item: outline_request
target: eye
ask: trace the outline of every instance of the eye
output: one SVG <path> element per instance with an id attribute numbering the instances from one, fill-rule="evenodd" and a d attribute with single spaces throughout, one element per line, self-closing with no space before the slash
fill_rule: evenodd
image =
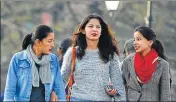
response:
<path id="1" fill-rule="evenodd" d="M 90 25 L 88 27 L 92 28 L 94 26 Z"/>
<path id="2" fill-rule="evenodd" d="M 101 26 L 97 26 L 97 28 L 101 28 Z"/>
<path id="3" fill-rule="evenodd" d="M 48 43 L 50 43 L 54 42 L 54 40 L 48 40 Z"/>
<path id="4" fill-rule="evenodd" d="M 142 40 L 140 39 L 142 38 L 137 38 L 138 41 Z"/>

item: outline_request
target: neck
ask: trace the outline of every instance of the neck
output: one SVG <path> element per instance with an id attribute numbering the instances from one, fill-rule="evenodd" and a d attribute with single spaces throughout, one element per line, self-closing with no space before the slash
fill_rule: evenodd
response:
<path id="1" fill-rule="evenodd" d="M 33 50 L 35 55 L 38 57 L 42 56 L 41 55 L 40 49 L 39 51 L 38 48 L 36 45 L 33 45 L 32 50 Z"/>
<path id="2" fill-rule="evenodd" d="M 87 49 L 92 50 L 94 50 L 98 48 L 98 44 L 99 40 L 93 40 L 95 41 L 91 40 L 87 40 L 86 38 L 87 44 Z"/>
<path id="3" fill-rule="evenodd" d="M 144 58 L 151 50 L 151 48 L 147 48 L 149 49 L 144 50 L 141 54 Z"/>

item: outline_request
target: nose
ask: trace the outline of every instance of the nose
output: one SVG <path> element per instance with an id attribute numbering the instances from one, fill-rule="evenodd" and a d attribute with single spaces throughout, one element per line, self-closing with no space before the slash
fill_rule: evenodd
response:
<path id="1" fill-rule="evenodd" d="M 136 45 L 136 41 L 134 39 L 133 45 L 135 46 Z"/>
<path id="2" fill-rule="evenodd" d="M 54 47 L 55 46 L 54 41 L 51 43 L 51 47 Z"/>
<path id="3" fill-rule="evenodd" d="M 97 31 L 98 28 L 94 26 L 93 29 L 93 31 Z"/>

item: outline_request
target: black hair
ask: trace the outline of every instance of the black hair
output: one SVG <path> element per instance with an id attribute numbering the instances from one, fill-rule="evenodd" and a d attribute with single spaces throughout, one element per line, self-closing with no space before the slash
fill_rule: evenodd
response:
<path id="1" fill-rule="evenodd" d="M 62 50 L 62 55 L 64 55 L 67 50 L 71 45 L 72 43 L 72 39 L 68 38 L 64 39 L 61 43 L 59 48 Z"/>
<path id="2" fill-rule="evenodd" d="M 86 24 L 92 19 L 96 19 L 99 20 L 100 24 L 102 29 L 100 39 L 99 37 L 98 48 L 100 52 L 100 57 L 105 63 L 108 62 L 110 57 L 113 58 L 114 54 L 115 51 L 118 56 L 119 54 L 119 50 L 117 46 L 117 43 L 110 28 L 105 22 L 98 14 L 94 13 L 89 15 L 83 20 L 83 21 L 80 25 L 78 29 L 78 32 L 74 34 L 73 39 L 73 46 L 78 46 L 77 57 L 78 59 L 82 59 L 82 57 L 83 57 L 85 53 L 85 49 L 87 48 L 86 36 L 82 32 L 85 28 Z"/>
<path id="3" fill-rule="evenodd" d="M 156 39 L 156 34 L 155 33 L 151 28 L 143 26 L 141 26 L 137 27 L 134 31 L 134 32 L 138 32 L 137 31 L 141 33 L 147 40 L 152 40 L 153 41 L 152 48 L 154 48 L 160 57 L 166 60 L 168 60 L 168 59 L 164 54 L 164 48 L 162 44 L 159 40 Z"/>
<path id="4" fill-rule="evenodd" d="M 28 46 L 29 44 L 33 45 L 35 40 L 38 39 L 41 41 L 48 36 L 48 34 L 53 32 L 53 29 L 50 27 L 46 25 L 40 25 L 38 26 L 37 26 L 33 33 L 29 34 L 28 34 L 23 38 L 22 45 L 22 50 L 25 50 Z"/>

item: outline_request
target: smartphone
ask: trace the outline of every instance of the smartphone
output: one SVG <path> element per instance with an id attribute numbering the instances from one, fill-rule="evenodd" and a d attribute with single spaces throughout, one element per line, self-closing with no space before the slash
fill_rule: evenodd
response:
<path id="1" fill-rule="evenodd" d="M 113 85 L 107 85 L 107 87 L 109 90 L 113 90 Z"/>

